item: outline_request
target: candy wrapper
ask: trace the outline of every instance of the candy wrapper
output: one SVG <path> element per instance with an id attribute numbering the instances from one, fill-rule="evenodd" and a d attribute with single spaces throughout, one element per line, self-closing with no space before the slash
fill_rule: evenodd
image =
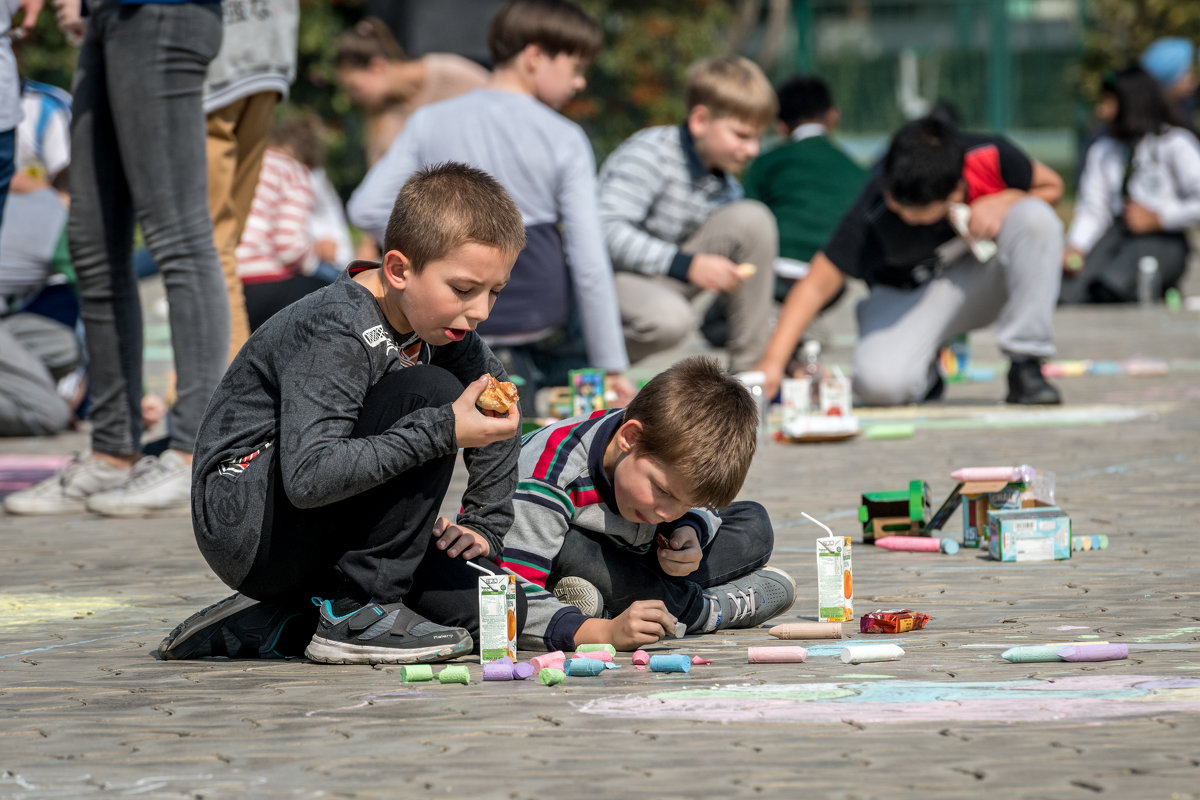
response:
<path id="1" fill-rule="evenodd" d="M 893 634 L 906 632 L 923 628 L 931 617 L 927 614 L 905 610 L 880 610 L 862 615 L 860 619 L 860 634 Z"/>

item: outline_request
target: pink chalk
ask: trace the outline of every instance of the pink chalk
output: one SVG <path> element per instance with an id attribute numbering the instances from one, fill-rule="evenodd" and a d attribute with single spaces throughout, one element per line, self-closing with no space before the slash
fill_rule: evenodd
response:
<path id="1" fill-rule="evenodd" d="M 639 649 L 633 653 L 631 661 L 634 666 L 646 666 L 649 662 L 649 656 L 647 652 Z"/>
<path id="2" fill-rule="evenodd" d="M 993 481 L 1003 480 L 1009 482 L 1030 482 L 1037 476 L 1035 471 L 1030 465 L 1022 465 L 1018 466 L 1007 466 L 973 467 L 961 468 L 951 473 L 952 478 L 960 482 Z"/>
<path id="3" fill-rule="evenodd" d="M 647 669 L 647 666 L 639 664 L 635 664 L 634 666 L 636 670 L 643 671 Z"/>
<path id="4" fill-rule="evenodd" d="M 604 662 L 612 662 L 614 657 L 606 650 L 599 651 L 577 652 L 573 655 L 573 658 L 583 658 L 601 661 Z"/>
<path id="5" fill-rule="evenodd" d="M 1080 646 L 1074 645 L 1063 647 L 1057 651 L 1059 658 L 1069 662 L 1093 662 L 1126 659 L 1128 655 L 1128 646 L 1124 644 L 1093 644 Z"/>
<path id="6" fill-rule="evenodd" d="M 545 668 L 557 669 L 562 670 L 566 658 L 565 653 L 560 650 L 537 656 L 531 659 L 529 663 L 534 667 L 535 672 L 539 672 Z"/>
<path id="7" fill-rule="evenodd" d="M 711 665 L 712 661 L 695 655 L 692 659 L 692 664 L 697 665 Z"/>
<path id="8" fill-rule="evenodd" d="M 748 647 L 748 663 L 797 663 L 804 662 L 807 657 L 807 649 L 797 646 L 776 646 L 772 647 Z"/>
<path id="9" fill-rule="evenodd" d="M 955 540 L 917 536 L 890 536 L 881 538 L 875 541 L 876 546 L 895 551 L 938 552 L 953 554 L 957 552 L 960 547 Z"/>

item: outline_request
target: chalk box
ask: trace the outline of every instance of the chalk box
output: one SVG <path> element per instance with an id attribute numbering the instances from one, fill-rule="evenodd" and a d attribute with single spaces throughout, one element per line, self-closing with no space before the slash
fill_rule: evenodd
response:
<path id="1" fill-rule="evenodd" d="M 606 374 L 604 370 L 596 369 L 579 369 L 569 371 L 570 386 L 572 397 L 572 416 L 583 416 L 606 408 L 605 381 Z"/>
<path id="2" fill-rule="evenodd" d="M 479 610 L 480 663 L 485 664 L 507 656 L 515 662 L 517 657 L 516 638 L 516 576 L 511 574 L 484 575 L 478 578 Z"/>
<path id="3" fill-rule="evenodd" d="M 816 545 L 818 576 L 818 618 L 820 622 L 840 622 L 848 620 L 846 592 L 846 571 L 848 566 L 846 555 L 846 538 L 838 536 L 820 538 L 816 540 Z"/>
<path id="4" fill-rule="evenodd" d="M 994 560 L 1019 562 L 1069 559 L 1072 551 L 1070 518 L 1063 510 L 1055 506 L 1036 507 L 992 512 L 988 518 L 989 541 L 989 553 Z"/>

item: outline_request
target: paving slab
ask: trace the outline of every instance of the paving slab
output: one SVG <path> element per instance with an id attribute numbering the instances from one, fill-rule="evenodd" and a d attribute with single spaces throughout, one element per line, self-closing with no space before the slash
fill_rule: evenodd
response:
<path id="1" fill-rule="evenodd" d="M 756 628 L 667 642 L 653 652 L 681 652 L 713 660 L 679 676 L 635 670 L 624 653 L 620 669 L 550 687 L 531 682 L 483 683 L 476 663 L 467 686 L 401 683 L 398 667 L 326 666 L 300 660 L 160 662 L 151 655 L 159 640 L 183 617 L 229 592 L 206 569 L 184 518 L 120 521 L 89 516 L 0 519 L 0 797 L 325 798 L 608 796 L 670 798 L 699 797 L 954 798 L 987 794 L 1017 798 L 1200 798 L 1200 563 L 1195 530 L 1200 511 L 1200 315 L 1120 308 L 1064 309 L 1056 325 L 1063 358 L 1163 358 L 1171 370 L 1162 377 L 1092 376 L 1060 379 L 1064 409 L 1012 410 L 1000 404 L 1004 379 L 951 385 L 944 404 L 873 412 L 863 419 L 913 423 L 911 438 L 812 445 L 769 443 L 757 457 L 742 496 L 765 503 L 777 525 L 775 563 L 798 578 L 798 603 L 775 623 L 811 619 L 816 613 L 814 538 L 821 532 L 800 515 L 805 511 L 857 542 L 856 507 L 863 491 L 904 488 L 912 478 L 928 480 L 937 501 L 953 487 L 949 472 L 964 465 L 1026 463 L 1057 473 L 1057 502 L 1071 514 L 1075 534 L 1106 534 L 1111 545 L 1058 562 L 996 563 L 969 549 L 954 555 L 890 552 L 857 543 L 854 550 L 855 610 L 906 607 L 933 615 L 926 629 L 897 636 L 802 642 L 811 652 L 801 664 L 747 664 L 746 647 L 781 644 Z M 1018 644 L 1117 641 L 1131 646 L 1129 659 L 1102 663 L 1008 664 L 999 653 Z M 837 656 L 841 645 L 897 641 L 906 652 L 899 661 L 845 666 Z M 853 331 L 848 304 L 823 321 L 830 360 L 848 364 Z M 0 441 L 0 453 L 69 453 L 87 440 L 76 433 L 52 439 Z M 971 336 L 973 358 L 1004 366 L 987 333 Z M 446 510 L 466 483 L 459 468 Z M 702 347 L 693 341 L 672 356 Z"/>

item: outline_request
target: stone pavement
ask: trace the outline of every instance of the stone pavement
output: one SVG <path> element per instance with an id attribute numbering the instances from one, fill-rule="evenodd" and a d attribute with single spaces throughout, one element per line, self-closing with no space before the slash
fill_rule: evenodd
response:
<path id="1" fill-rule="evenodd" d="M 759 454 L 742 496 L 765 503 L 777 525 L 776 563 L 799 580 L 798 603 L 779 622 L 813 617 L 815 610 L 814 528 L 801 510 L 858 539 L 855 510 L 862 491 L 904 488 L 914 477 L 930 481 L 937 501 L 953 487 L 948 472 L 963 465 L 1026 462 L 1057 473 L 1058 497 L 1079 534 L 1106 533 L 1111 545 L 1061 562 L 1001 565 L 967 549 L 953 556 L 889 552 L 859 544 L 854 551 L 856 610 L 909 607 L 934 616 L 926 630 L 895 637 L 907 653 L 898 661 L 847 667 L 836 657 L 838 642 L 810 642 L 806 664 L 747 665 L 746 647 L 779 643 L 757 629 L 688 638 L 659 648 L 713 659 L 684 676 L 621 669 L 551 688 L 534 683 L 482 683 L 475 663 L 471 685 L 401 684 L 398 668 L 321 666 L 300 661 L 157 662 L 150 653 L 181 618 L 228 593 L 204 567 L 185 519 L 113 521 L 90 517 L 27 519 L 0 516 L 0 797 L 308 798 L 327 797 L 892 797 L 1200 798 L 1200 569 L 1196 539 L 1200 466 L 1200 314 L 1096 308 L 1065 310 L 1057 323 L 1063 358 L 1164 357 L 1172 369 L 1167 377 L 1091 376 L 1059 379 L 1067 404 L 1060 410 L 1011 410 L 1000 404 L 1003 379 L 950 386 L 944 404 L 865 415 L 866 421 L 908 420 L 917 427 L 912 438 L 811 445 L 770 444 Z M 1007 664 L 998 654 L 1012 645 L 1101 640 L 1133 644 L 1129 660 L 1096 664 Z M 848 302 L 820 326 L 832 360 L 846 363 L 853 338 Z M 0 453 L 70 452 L 86 443 L 81 433 L 55 439 L 2 441 Z M 988 335 L 970 338 L 975 360 L 1003 367 Z M 457 474 L 448 507 L 465 484 Z"/>

